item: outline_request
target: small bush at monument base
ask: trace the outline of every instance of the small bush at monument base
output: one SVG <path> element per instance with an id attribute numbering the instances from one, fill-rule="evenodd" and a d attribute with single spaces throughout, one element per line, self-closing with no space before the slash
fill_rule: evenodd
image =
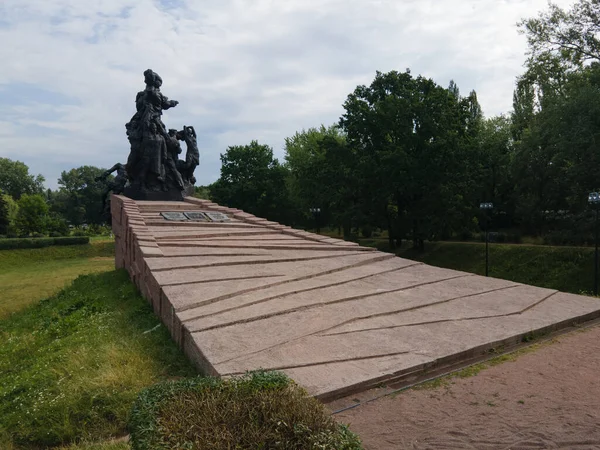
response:
<path id="1" fill-rule="evenodd" d="M 142 391 L 132 409 L 129 425 L 133 450 L 202 449 L 338 449 L 353 450 L 362 448 L 359 439 L 344 426 L 336 423 L 326 412 L 322 404 L 312 397 L 282 373 L 258 371 L 226 380 L 209 377 L 162 383 Z"/>

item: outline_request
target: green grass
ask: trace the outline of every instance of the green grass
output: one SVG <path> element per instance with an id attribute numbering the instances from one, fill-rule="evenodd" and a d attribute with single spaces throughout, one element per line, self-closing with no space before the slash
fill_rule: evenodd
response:
<path id="1" fill-rule="evenodd" d="M 88 245 L 70 246 L 57 246 L 35 249 L 4 250 L 0 251 L 0 286 L 2 286 L 2 295 L 0 299 L 0 319 L 52 295 L 65 287 L 78 276 L 83 274 L 109 271 L 114 269 L 114 242 L 105 240 L 95 242 Z"/>
<path id="2" fill-rule="evenodd" d="M 559 290 L 564 292 L 581 293 L 592 292 L 593 285 L 594 249 L 590 248 L 500 244 L 489 244 L 490 276 L 527 284 Z M 485 271 L 485 244 L 475 243 L 427 242 L 424 253 L 411 248 L 401 248 L 396 251 L 397 256 L 424 262 L 428 264 L 483 275 Z M 375 246 L 385 251 L 388 243 L 363 240 L 360 244 Z"/>
<path id="3" fill-rule="evenodd" d="M 82 276 L 58 294 L 0 320 L 0 448 L 35 448 L 68 444 L 80 441 L 97 442 L 126 434 L 126 425 L 130 408 L 141 389 L 163 380 L 195 375 L 194 370 L 171 340 L 164 326 L 154 329 L 159 322 L 146 301 L 142 299 L 123 270 Z M 64 258 L 67 265 L 69 260 L 63 249 L 49 248 L 37 255 L 37 262 L 46 261 L 53 264 Z M 126 443 L 108 443 L 95 445 L 83 444 L 68 450 L 114 450 L 128 448 Z M 92 251 L 110 252 L 106 249 L 79 249 L 79 256 L 89 258 Z M 25 254 L 12 254 L 8 258 L 16 262 L 24 260 Z M 59 253 L 47 255 L 48 250 Z"/>

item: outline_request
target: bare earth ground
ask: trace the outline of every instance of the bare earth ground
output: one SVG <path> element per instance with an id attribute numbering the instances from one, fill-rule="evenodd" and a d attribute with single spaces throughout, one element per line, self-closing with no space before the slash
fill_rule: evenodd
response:
<path id="1" fill-rule="evenodd" d="M 535 351 L 524 354 L 513 360 L 481 371 L 478 375 L 467 378 L 453 378 L 445 385 L 432 389 L 411 389 L 392 397 L 386 397 L 336 415 L 339 421 L 349 424 L 351 429 L 360 435 L 366 449 L 600 449 L 600 325 L 584 331 L 576 331 L 556 338 L 552 344 L 542 346 Z"/>

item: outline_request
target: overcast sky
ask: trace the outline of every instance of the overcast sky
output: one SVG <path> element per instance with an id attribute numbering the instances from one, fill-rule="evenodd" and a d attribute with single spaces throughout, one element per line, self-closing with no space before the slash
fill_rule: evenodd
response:
<path id="1" fill-rule="evenodd" d="M 547 8 L 546 0 L 97 0 L 1 0 L 0 11 L 0 156 L 25 161 L 33 173 L 45 175 L 47 187 L 54 188 L 61 171 L 83 165 L 109 166 L 126 160 L 129 150 L 124 127 L 135 111 L 135 94 L 144 88 L 143 70 L 151 68 L 163 77 L 162 93 L 181 103 L 162 117 L 168 128 L 195 125 L 202 161 L 196 172 L 199 184 L 208 184 L 219 177 L 220 155 L 230 145 L 247 144 L 253 139 L 272 146 L 278 158 L 283 159 L 284 139 L 300 129 L 336 123 L 342 113 L 342 103 L 358 84 L 371 84 L 376 70 L 383 71 L 411 69 L 413 75 L 424 74 L 444 86 L 453 78 L 464 95 L 475 88 L 486 117 L 510 111 L 515 77 L 522 72 L 526 49 L 524 36 L 518 34 L 515 22 Z M 569 7 L 573 1 L 557 0 L 558 6 Z"/>

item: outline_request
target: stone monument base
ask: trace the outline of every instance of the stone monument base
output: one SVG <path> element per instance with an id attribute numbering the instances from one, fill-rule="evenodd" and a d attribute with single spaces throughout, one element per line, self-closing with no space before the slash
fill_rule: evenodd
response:
<path id="1" fill-rule="evenodd" d="M 493 353 L 504 352 L 534 337 L 600 317 L 599 299 L 431 266 L 344 241 L 301 231 L 205 200 L 187 197 L 184 202 L 159 202 L 137 201 L 113 194 L 111 201 L 117 267 L 127 269 L 132 279 L 189 359 L 207 375 L 230 377 L 255 369 L 281 370 L 318 398 L 327 401 L 386 384 L 399 387 L 458 366 L 469 364 Z"/>
<path id="2" fill-rule="evenodd" d="M 190 195 L 185 191 L 181 191 L 176 189 L 172 189 L 165 191 L 151 191 L 140 188 L 136 186 L 128 186 L 123 190 L 123 195 L 134 200 L 161 201 L 183 201 L 184 196 Z"/>

